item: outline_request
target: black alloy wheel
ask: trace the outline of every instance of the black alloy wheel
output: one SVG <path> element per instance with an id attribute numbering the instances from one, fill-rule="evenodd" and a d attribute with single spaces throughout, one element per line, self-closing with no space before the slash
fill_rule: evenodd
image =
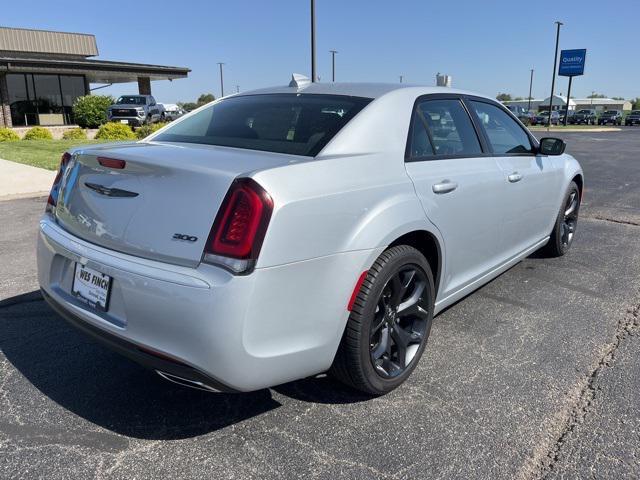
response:
<path id="1" fill-rule="evenodd" d="M 575 190 L 571 190 L 566 201 L 561 226 L 561 238 L 562 246 L 566 249 L 568 249 L 572 243 L 577 225 L 579 204 L 579 191 Z"/>
<path id="2" fill-rule="evenodd" d="M 431 320 L 424 295 L 428 281 L 423 270 L 418 265 L 403 265 L 387 282 L 378 300 L 369 336 L 371 362 L 377 373 L 384 378 L 393 378 L 403 373 L 412 362 L 430 326 Z"/>
<path id="3" fill-rule="evenodd" d="M 415 368 L 425 348 L 431 329 L 435 297 L 433 274 L 428 261 L 420 251 L 408 245 L 398 245 L 390 248 L 382 253 L 368 271 L 357 295 L 330 373 L 345 384 L 372 395 L 381 395 L 389 392 L 404 382 Z"/>
<path id="4" fill-rule="evenodd" d="M 544 249 L 549 256 L 556 257 L 561 256 L 568 252 L 574 240 L 575 234 L 577 227 L 581 197 L 579 188 L 575 182 L 571 182 L 566 193 L 548 242 Z"/>

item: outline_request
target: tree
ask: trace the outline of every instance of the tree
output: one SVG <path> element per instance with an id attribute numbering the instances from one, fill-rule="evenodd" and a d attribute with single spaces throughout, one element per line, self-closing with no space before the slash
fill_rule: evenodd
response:
<path id="1" fill-rule="evenodd" d="M 624 97 L 612 97 L 612 99 L 617 100 L 625 100 Z"/>
<path id="2" fill-rule="evenodd" d="M 192 102 L 179 102 L 178 105 L 180 107 L 186 111 L 190 112 L 191 111 L 199 107 L 198 106 L 196 103 Z"/>
<path id="3" fill-rule="evenodd" d="M 632 104 L 632 109 L 636 110 L 640 110 L 640 97 L 636 97 L 636 98 L 631 100 Z"/>
<path id="4" fill-rule="evenodd" d="M 607 95 L 596 93 L 590 94 L 592 95 L 587 96 L 587 98 L 607 98 Z"/>
<path id="5" fill-rule="evenodd" d="M 197 102 L 196 101 L 198 107 L 215 100 L 215 96 L 214 95 L 210 93 L 205 93 L 207 94 L 202 94 L 198 97 Z"/>
<path id="6" fill-rule="evenodd" d="M 496 99 L 502 102 L 507 101 L 511 101 L 512 99 L 511 95 L 507 93 L 499 93 L 496 97 Z"/>
<path id="7" fill-rule="evenodd" d="M 516 97 L 515 96 L 514 101 L 521 101 L 525 99 L 522 97 Z"/>

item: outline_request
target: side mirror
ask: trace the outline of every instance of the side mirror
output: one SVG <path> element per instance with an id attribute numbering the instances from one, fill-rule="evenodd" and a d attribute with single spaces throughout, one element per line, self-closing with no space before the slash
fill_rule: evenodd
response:
<path id="1" fill-rule="evenodd" d="M 544 155 L 560 155 L 564 153 L 566 147 L 566 143 L 562 139 L 550 137 L 547 137 L 540 139 L 539 152 Z"/>

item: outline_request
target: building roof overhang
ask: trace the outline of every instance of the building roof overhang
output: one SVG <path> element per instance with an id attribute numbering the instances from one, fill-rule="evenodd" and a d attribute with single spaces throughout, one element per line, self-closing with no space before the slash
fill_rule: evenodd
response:
<path id="1" fill-rule="evenodd" d="M 78 74 L 85 75 L 90 83 L 120 83 L 136 81 L 140 77 L 145 77 L 151 80 L 171 80 L 186 77 L 191 70 L 183 67 L 168 66 L 99 60 L 80 58 L 71 59 L 14 57 L 8 56 L 0 56 L 0 72 L 9 73 L 37 73 Z"/>

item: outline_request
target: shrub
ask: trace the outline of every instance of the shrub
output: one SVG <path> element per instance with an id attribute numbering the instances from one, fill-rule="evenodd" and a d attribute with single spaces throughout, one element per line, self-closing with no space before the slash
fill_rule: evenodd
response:
<path id="1" fill-rule="evenodd" d="M 113 122 L 109 122 L 101 126 L 96 134 L 95 139 L 104 140 L 124 140 L 135 139 L 136 137 L 134 133 L 128 125 Z"/>
<path id="2" fill-rule="evenodd" d="M 81 128 L 96 128 L 107 122 L 107 108 L 114 103 L 113 97 L 101 95 L 85 95 L 77 98 L 73 105 L 73 112 L 74 120 Z"/>
<path id="3" fill-rule="evenodd" d="M 34 127 L 27 131 L 22 140 L 52 140 L 53 138 L 51 133 L 48 129 L 41 127 Z"/>
<path id="4" fill-rule="evenodd" d="M 160 122 L 152 124 L 144 125 L 135 130 L 136 138 L 141 139 L 145 138 L 148 136 L 168 124 L 168 122 Z"/>
<path id="5" fill-rule="evenodd" d="M 65 130 L 63 133 L 62 138 L 66 140 L 78 140 L 87 139 L 87 136 L 86 131 L 80 128 L 72 128 L 74 129 Z"/>
<path id="6" fill-rule="evenodd" d="M 15 141 L 21 140 L 20 139 L 20 138 L 16 132 L 9 128 L 0 128 L 0 142 Z"/>

